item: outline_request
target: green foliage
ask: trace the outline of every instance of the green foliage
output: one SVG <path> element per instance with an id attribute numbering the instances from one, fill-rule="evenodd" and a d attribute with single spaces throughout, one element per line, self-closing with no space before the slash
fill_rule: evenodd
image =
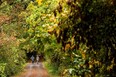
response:
<path id="1" fill-rule="evenodd" d="M 0 63 L 0 76 L 2 77 L 6 77 L 6 74 L 4 73 L 5 69 L 6 63 Z"/>
<path id="2" fill-rule="evenodd" d="M 84 77 L 86 76 L 91 77 L 98 77 L 115 76 L 116 58 L 116 44 L 115 46 L 116 40 L 116 32 L 115 34 L 116 30 L 115 31 L 116 25 L 116 7 L 115 9 L 116 4 L 114 0 L 65 0 L 59 0 L 61 1 L 55 0 L 38 0 L 34 1 L 24 0 L 9 0 L 11 1 L 5 0 L 0 3 L 2 10 L 0 10 L 0 14 L 4 15 L 4 16 L 0 18 L 4 18 L 4 19 L 0 24 L 2 24 L 1 30 L 0 30 L 2 35 L 4 34 L 7 36 L 4 39 L 12 37 L 17 39 L 18 45 L 20 44 L 20 46 L 15 46 L 14 41 L 13 44 L 5 42 L 3 42 L 3 44 L 0 50 L 0 56 L 1 54 L 0 63 L 0 64 L 2 68 L 1 70 L 0 68 L 1 76 L 5 76 L 5 75 L 9 76 L 17 71 L 14 72 L 15 67 L 17 67 L 16 71 L 17 70 L 21 68 L 17 66 L 21 66 L 23 64 L 23 60 L 21 56 L 23 56 L 22 52 L 19 48 L 26 50 L 27 52 L 31 52 L 35 51 L 38 53 L 44 53 L 47 60 L 47 58 L 49 58 L 52 65 L 56 67 L 55 71 L 56 70 L 60 71 L 60 74 L 64 76 L 71 77 L 75 76 Z M 11 64 L 11 68 L 7 66 Z M 9 56 L 14 55 L 11 57 Z"/>
<path id="3" fill-rule="evenodd" d="M 87 67 L 88 68 L 81 68 L 80 70 L 77 63 L 71 64 L 74 62 L 70 62 L 73 57 L 70 56 L 66 58 L 68 59 L 62 63 L 65 64 L 66 61 L 68 62 L 69 62 L 69 65 L 74 66 L 73 69 L 73 70 L 77 72 L 73 73 L 78 76 L 79 72 L 82 77 L 88 75 L 84 73 L 83 73 L 89 69 L 91 73 L 89 75 L 94 77 L 98 75 L 101 76 L 115 76 L 116 59 L 115 54 L 116 56 L 115 50 L 116 52 L 116 48 L 115 44 L 116 42 L 115 38 L 116 34 L 115 35 L 116 30 L 115 29 L 116 25 L 115 21 L 116 19 L 115 8 L 116 10 L 115 5 L 116 5 L 114 0 L 109 0 L 111 1 L 105 0 L 106 1 L 101 0 L 97 1 L 95 0 L 89 1 L 91 0 L 83 0 L 79 1 L 75 0 L 69 0 L 65 1 L 61 1 L 58 6 L 54 12 L 54 16 L 59 19 L 58 27 L 59 27 L 57 30 L 56 28 L 54 34 L 56 35 L 57 39 L 58 42 L 62 43 L 62 51 L 63 51 L 68 55 L 73 55 L 73 51 L 74 52 L 79 50 L 81 53 L 80 55 L 82 55 L 83 54 L 82 52 L 83 46 L 79 47 L 82 43 L 87 47 L 86 52 L 86 58 L 81 60 L 86 62 L 87 63 L 83 65 Z M 57 34 L 58 29 L 59 29 L 59 32 Z M 77 54 L 79 55 L 78 53 L 75 54 Z M 69 68 L 68 66 L 67 69 Z M 80 61 L 79 63 L 81 63 Z M 71 69 L 72 71 L 72 67 Z M 81 72 L 82 70 L 83 72 Z M 107 75 L 106 73 L 107 71 Z M 80 50 L 81 48 L 81 51 Z M 78 60 L 77 61 L 78 63 Z M 90 67 L 92 68 L 89 68 Z"/>
<path id="4" fill-rule="evenodd" d="M 47 69 L 50 76 L 51 77 L 59 77 L 58 67 L 57 66 L 53 66 L 53 64 L 51 64 L 51 62 L 49 58 L 48 58 L 46 62 L 43 63 Z"/>
<path id="5" fill-rule="evenodd" d="M 19 32 L 25 29 L 21 28 L 20 27 L 25 24 L 24 21 L 24 19 L 20 20 L 22 16 L 20 16 L 20 13 L 24 10 L 23 5 L 26 2 L 22 2 L 22 3 L 17 0 L 13 1 L 13 0 L 8 1 L 6 0 L 2 0 L 2 3 L 0 5 L 0 26 L 1 24 L 0 29 L 0 77 L 9 77 L 15 74 L 20 71 L 21 71 L 22 67 L 25 62 L 24 57 L 25 59 L 25 52 L 20 49 L 19 46 L 20 42 L 18 38 L 21 32 Z"/>
<path id="6" fill-rule="evenodd" d="M 26 23 L 29 25 L 26 25 L 27 30 L 23 33 L 24 35 L 22 39 L 22 45 L 21 43 L 22 48 L 28 51 L 37 51 L 38 53 L 43 52 L 47 50 L 46 48 L 49 43 L 50 45 L 54 41 L 55 37 L 52 37 L 48 32 L 48 28 L 49 30 L 50 26 L 53 26 L 57 23 L 50 21 L 52 20 L 54 19 L 52 19 L 50 20 L 51 16 L 53 16 L 53 14 L 51 14 L 53 9 L 54 4 L 58 1 L 53 0 L 51 1 L 42 0 L 42 4 L 41 5 L 37 3 L 39 2 L 34 1 L 36 2 L 30 2 L 27 7 L 26 11 L 27 11 L 26 15 L 28 16 L 26 19 Z"/>
<path id="7" fill-rule="evenodd" d="M 0 68 L 1 75 L 0 76 L 4 77 L 5 76 L 10 76 L 17 73 L 18 72 L 23 68 L 21 68 L 22 66 L 25 62 L 23 58 L 24 58 L 24 52 L 18 49 L 19 48 L 15 46 L 11 43 L 7 43 L 3 45 L 2 46 L 0 50 L 0 63 L 1 67 L 0 65 L 1 69 Z"/>

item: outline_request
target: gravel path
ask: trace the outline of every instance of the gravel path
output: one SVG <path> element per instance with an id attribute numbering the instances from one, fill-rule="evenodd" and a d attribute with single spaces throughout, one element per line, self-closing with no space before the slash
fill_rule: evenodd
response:
<path id="1" fill-rule="evenodd" d="M 28 65 L 26 66 L 24 72 L 21 73 L 20 76 L 16 76 L 19 77 L 49 77 L 47 70 L 45 69 L 41 62 L 40 63 L 36 64 L 38 63 L 31 64 L 33 63 L 26 64 Z"/>

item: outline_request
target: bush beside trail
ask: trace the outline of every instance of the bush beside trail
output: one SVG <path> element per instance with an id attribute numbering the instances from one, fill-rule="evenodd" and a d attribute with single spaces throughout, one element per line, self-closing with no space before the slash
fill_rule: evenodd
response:
<path id="1" fill-rule="evenodd" d="M 10 76 L 15 74 L 20 71 L 21 71 L 23 64 L 25 64 L 25 59 L 24 61 L 25 57 L 25 53 L 22 51 L 20 49 L 17 44 L 18 43 L 17 40 L 11 40 L 11 38 L 6 38 L 8 39 L 11 41 L 0 39 L 1 40 L 2 40 L 0 47 L 0 77 L 10 77 Z M 3 42 L 6 41 L 8 42 Z M 7 37 L 3 37 L 5 38 Z"/>

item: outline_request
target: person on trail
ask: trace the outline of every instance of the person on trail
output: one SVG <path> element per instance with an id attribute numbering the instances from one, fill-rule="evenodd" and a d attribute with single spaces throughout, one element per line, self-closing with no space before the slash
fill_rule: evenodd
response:
<path id="1" fill-rule="evenodd" d="M 39 60 L 39 56 L 38 55 L 36 57 L 37 63 L 38 65 Z"/>
<path id="2" fill-rule="evenodd" d="M 33 55 L 31 57 L 32 63 L 34 63 L 34 59 L 35 59 Z"/>

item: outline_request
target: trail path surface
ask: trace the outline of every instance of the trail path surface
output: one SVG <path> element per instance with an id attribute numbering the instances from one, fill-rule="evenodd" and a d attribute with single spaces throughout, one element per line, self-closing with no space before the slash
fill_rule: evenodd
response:
<path id="1" fill-rule="evenodd" d="M 38 63 L 35 63 L 31 64 L 33 63 L 28 63 L 26 67 L 25 68 L 24 72 L 21 73 L 20 76 L 15 76 L 18 77 L 49 77 L 47 70 L 45 69 L 41 62 L 40 63 L 36 64 Z"/>

